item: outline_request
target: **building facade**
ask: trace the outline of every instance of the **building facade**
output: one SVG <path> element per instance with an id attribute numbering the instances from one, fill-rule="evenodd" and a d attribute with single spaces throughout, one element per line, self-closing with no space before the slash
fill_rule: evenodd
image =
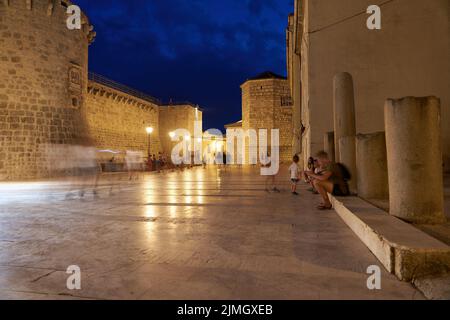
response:
<path id="1" fill-rule="evenodd" d="M 202 121 L 203 119 L 202 112 L 198 106 L 190 103 L 178 103 L 180 104 L 162 105 L 159 109 L 159 122 L 160 126 L 159 128 L 162 152 L 168 155 L 170 155 L 172 149 L 177 142 L 172 140 L 171 133 L 178 129 L 184 129 L 188 130 L 191 141 L 191 150 L 195 139 L 199 139 L 199 137 L 195 137 L 195 123 L 197 122 L 199 126 L 197 135 L 201 138 L 202 130 Z"/>
<path id="2" fill-rule="evenodd" d="M 300 44 L 300 50 L 289 50 L 290 61 L 301 59 L 300 67 L 290 65 L 291 75 L 301 74 L 301 120 L 305 128 L 302 137 L 302 146 L 304 160 L 323 147 L 324 135 L 334 130 L 333 121 L 333 78 L 337 73 L 348 72 L 353 76 L 355 91 L 357 133 L 365 134 L 384 130 L 384 103 L 389 98 L 398 98 L 408 96 L 435 96 L 441 99 L 441 116 L 445 170 L 450 171 L 450 93 L 449 89 L 450 75 L 449 39 L 450 35 L 449 20 L 450 2 L 446 0 L 423 1 L 419 0 L 399 0 L 380 4 L 382 25 L 380 30 L 370 30 L 367 26 L 367 8 L 375 3 L 369 0 L 351 0 L 343 2 L 324 0 L 297 0 L 294 18 L 293 38 Z"/>
<path id="3" fill-rule="evenodd" d="M 257 133 L 259 129 L 268 129 L 268 145 L 270 146 L 271 137 L 270 132 L 271 129 L 279 129 L 280 142 L 280 161 L 285 162 L 291 160 L 293 155 L 292 142 L 293 131 L 292 118 L 292 114 L 293 110 L 289 84 L 287 79 L 270 72 L 266 72 L 248 80 L 241 86 L 242 92 L 242 129 L 246 132 L 250 129 L 256 130 Z M 247 154 L 246 158 L 249 159 L 248 152 L 249 143 L 246 143 L 247 150 Z"/>
<path id="4" fill-rule="evenodd" d="M 287 68 L 288 80 L 292 98 L 292 102 L 293 108 L 292 113 L 292 127 L 293 131 L 292 136 L 292 143 L 293 153 L 299 155 L 302 151 L 302 109 L 301 107 L 302 103 L 301 84 L 302 86 L 301 77 L 301 56 L 300 56 L 302 37 L 302 17 L 301 13 L 300 2 L 296 2 L 295 7 L 295 13 L 288 16 L 288 27 L 286 31 L 286 42 Z"/>

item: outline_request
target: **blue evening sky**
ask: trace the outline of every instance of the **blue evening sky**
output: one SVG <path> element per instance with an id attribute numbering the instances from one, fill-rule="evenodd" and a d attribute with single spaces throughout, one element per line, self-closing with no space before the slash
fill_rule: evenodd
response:
<path id="1" fill-rule="evenodd" d="M 77 0 L 76 2 L 89 17 L 97 33 L 96 41 L 90 48 L 90 70 L 149 94 L 164 101 L 190 101 L 200 105 L 204 110 L 204 129 L 213 128 L 223 129 L 223 125 L 239 120 L 241 116 L 241 98 L 240 85 L 247 79 L 265 71 L 271 71 L 286 76 L 286 64 L 285 31 L 289 12 L 293 11 L 294 0 L 92 0 Z"/>

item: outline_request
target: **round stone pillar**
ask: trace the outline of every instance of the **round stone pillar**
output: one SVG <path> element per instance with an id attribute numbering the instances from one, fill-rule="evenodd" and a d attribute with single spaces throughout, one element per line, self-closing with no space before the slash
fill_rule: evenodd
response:
<path id="1" fill-rule="evenodd" d="M 443 176 L 440 113 L 440 100 L 435 97 L 427 97 L 421 98 L 408 97 L 398 100 L 390 99 L 385 102 L 385 117 L 387 152 L 390 196 L 390 214 L 412 223 L 422 224 L 439 223 L 445 221 L 443 198 Z"/>
<path id="2" fill-rule="evenodd" d="M 335 158 L 336 162 L 342 162 L 340 158 L 339 142 L 342 137 L 356 136 L 355 104 L 354 99 L 354 89 L 352 76 L 348 73 L 339 73 L 334 78 L 334 115 L 335 149 Z"/>
<path id="3" fill-rule="evenodd" d="M 327 152 L 330 158 L 334 163 L 335 161 L 335 137 L 334 132 L 329 132 L 324 134 L 324 151 Z"/>
<path id="4" fill-rule="evenodd" d="M 357 181 L 356 158 L 356 136 L 348 136 L 346 137 L 341 137 L 339 141 L 340 159 L 340 163 L 344 164 L 351 174 L 351 179 L 349 182 L 349 187 L 352 194 L 357 194 Z"/>
<path id="5" fill-rule="evenodd" d="M 388 199 L 389 195 L 387 161 L 385 132 L 377 132 L 379 133 L 367 134 L 361 134 L 357 135 L 356 144 L 356 156 L 357 178 L 357 184 L 358 196 L 367 199 Z"/>

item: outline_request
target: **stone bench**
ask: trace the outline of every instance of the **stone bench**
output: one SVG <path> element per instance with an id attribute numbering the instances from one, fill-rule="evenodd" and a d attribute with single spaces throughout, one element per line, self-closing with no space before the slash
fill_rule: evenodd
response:
<path id="1" fill-rule="evenodd" d="M 378 259 L 389 272 L 396 275 L 401 281 L 413 281 L 418 278 L 439 276 L 450 272 L 450 247 L 418 229 L 412 225 L 392 216 L 380 209 L 357 197 L 351 197 L 341 198 L 330 196 L 334 208 L 338 214 L 344 221 Z"/>

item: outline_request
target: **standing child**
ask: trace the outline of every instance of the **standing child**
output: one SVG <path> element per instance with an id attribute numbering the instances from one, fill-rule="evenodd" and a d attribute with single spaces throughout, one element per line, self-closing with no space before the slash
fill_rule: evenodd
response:
<path id="1" fill-rule="evenodd" d="M 295 155 L 293 158 L 293 162 L 289 168 L 289 170 L 291 178 L 292 185 L 291 186 L 291 191 L 293 195 L 299 195 L 297 192 L 297 185 L 299 181 L 300 172 L 298 164 L 299 163 L 299 159 L 298 155 Z"/>

